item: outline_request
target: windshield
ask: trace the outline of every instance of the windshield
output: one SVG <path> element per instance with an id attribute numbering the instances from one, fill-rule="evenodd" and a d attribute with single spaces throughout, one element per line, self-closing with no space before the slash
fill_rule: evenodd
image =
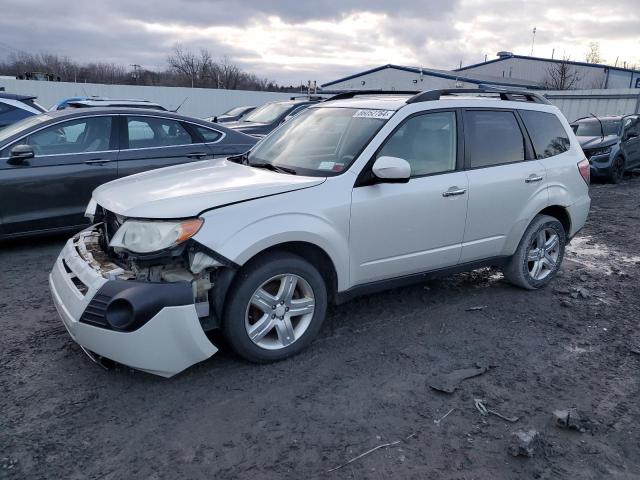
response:
<path id="1" fill-rule="evenodd" d="M 34 115 L 0 129 L 0 143 L 4 142 L 7 139 L 23 130 L 43 122 L 50 119 L 51 117 L 44 114 Z"/>
<path id="2" fill-rule="evenodd" d="M 227 111 L 220 116 L 235 116 L 239 115 L 249 107 L 236 107 Z"/>
<path id="3" fill-rule="evenodd" d="M 313 176 L 330 176 L 337 175 L 348 168 L 362 150 L 382 126 L 395 112 L 387 110 L 377 110 L 331 107 L 308 109 L 292 119 L 262 141 L 249 153 L 248 160 L 251 165 L 268 164 L 272 166 L 291 170 L 296 173 Z"/>
<path id="4" fill-rule="evenodd" d="M 292 103 L 268 103 L 256 109 L 244 117 L 243 121 L 247 122 L 264 123 L 271 123 L 292 107 Z"/>
<path id="5" fill-rule="evenodd" d="M 621 120 L 602 120 L 602 131 L 600 125 L 600 124 L 596 119 L 590 120 L 582 121 L 572 126 L 576 136 L 601 136 L 603 130 L 605 136 L 612 135 L 618 135 L 621 124 Z"/>

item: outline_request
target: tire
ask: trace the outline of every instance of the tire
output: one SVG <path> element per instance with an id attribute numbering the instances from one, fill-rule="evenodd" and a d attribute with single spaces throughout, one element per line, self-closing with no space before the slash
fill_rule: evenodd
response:
<path id="1" fill-rule="evenodd" d="M 314 266 L 299 256 L 286 252 L 271 252 L 251 262 L 240 271 L 230 288 L 225 307 L 222 325 L 223 334 L 237 354 L 245 359 L 255 363 L 267 363 L 284 359 L 298 353 L 311 343 L 320 329 L 325 317 L 327 308 L 327 290 L 322 276 Z M 291 315 L 290 311 L 296 311 L 299 315 Z"/>
<path id="2" fill-rule="evenodd" d="M 556 275 L 561 265 L 564 256 L 566 241 L 566 233 L 562 224 L 556 218 L 545 215 L 537 215 L 527 228 L 514 254 L 503 269 L 505 279 L 518 287 L 531 290 L 543 287 L 549 283 Z M 543 234 L 545 249 L 541 252 L 538 246 L 541 242 Z M 554 248 L 551 240 L 554 236 L 558 239 Z"/>
<path id="3" fill-rule="evenodd" d="M 623 180 L 625 171 L 625 162 L 623 157 L 617 156 L 613 161 L 609 171 L 608 178 L 609 182 L 615 184 L 619 184 Z"/>

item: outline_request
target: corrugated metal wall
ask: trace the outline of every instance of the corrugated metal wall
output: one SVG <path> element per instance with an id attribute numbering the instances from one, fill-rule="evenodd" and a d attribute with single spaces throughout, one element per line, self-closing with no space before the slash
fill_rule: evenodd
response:
<path id="1" fill-rule="evenodd" d="M 220 114 L 235 106 L 250 105 L 260 105 L 269 101 L 288 99 L 292 94 L 284 93 L 194 88 L 117 85 L 33 81 L 10 79 L 0 79 L 0 87 L 4 87 L 7 93 L 34 95 L 38 97 L 38 103 L 47 108 L 65 98 L 96 95 L 116 99 L 140 99 L 156 102 L 168 109 L 175 109 L 184 101 L 179 113 L 200 118 Z"/>
<path id="2" fill-rule="evenodd" d="M 559 108 L 570 122 L 582 117 L 587 116 L 592 113 L 596 115 L 620 115 L 636 113 L 640 113 L 640 92 L 636 89 L 601 89 L 597 90 L 561 91 L 551 91 L 543 92 L 551 102 Z"/>

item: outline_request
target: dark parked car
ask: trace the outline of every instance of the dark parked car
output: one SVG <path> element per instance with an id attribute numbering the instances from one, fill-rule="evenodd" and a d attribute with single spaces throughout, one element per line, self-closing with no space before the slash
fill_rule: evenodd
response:
<path id="1" fill-rule="evenodd" d="M 94 108 L 56 111 L 30 117 L 0 131 L 0 190 L 2 194 L 0 205 L 0 238 L 82 227 L 87 222 L 83 214 L 94 189 L 105 182 L 155 168 L 244 153 L 256 143 L 256 138 L 201 120 L 172 113 L 138 109 L 108 108 Z"/>
<path id="2" fill-rule="evenodd" d="M 289 118 L 295 115 L 305 109 L 309 106 L 325 99 L 321 97 L 311 96 L 306 96 L 302 97 L 293 97 L 289 100 L 283 101 L 276 101 L 265 104 L 257 108 L 237 122 L 230 122 L 225 124 L 228 128 L 261 138 L 268 134 Z"/>
<path id="3" fill-rule="evenodd" d="M 205 118 L 206 121 L 217 123 L 226 123 L 230 122 L 239 121 L 243 117 L 252 111 L 257 107 L 254 106 L 242 106 L 238 107 L 235 107 L 218 116 L 213 116 Z"/>
<path id="4" fill-rule="evenodd" d="M 36 97 L 23 95 L 11 94 L 0 92 L 0 129 L 6 126 L 28 117 L 40 114 L 46 110 L 35 102 Z"/>
<path id="5" fill-rule="evenodd" d="M 640 129 L 639 114 L 623 116 L 587 117 L 574 121 L 572 127 L 583 150 L 591 165 L 591 175 L 595 177 L 604 177 L 614 183 L 619 183 L 622 179 L 626 170 L 640 167 Z"/>

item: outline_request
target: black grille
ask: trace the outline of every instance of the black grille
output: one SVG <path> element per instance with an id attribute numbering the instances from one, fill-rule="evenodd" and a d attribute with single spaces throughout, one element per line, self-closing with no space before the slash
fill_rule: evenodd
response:
<path id="1" fill-rule="evenodd" d="M 108 327 L 105 315 L 106 313 L 107 306 L 112 297 L 99 293 L 97 293 L 88 305 L 82 315 L 81 320 L 82 322 L 96 326 L 103 327 Z"/>

